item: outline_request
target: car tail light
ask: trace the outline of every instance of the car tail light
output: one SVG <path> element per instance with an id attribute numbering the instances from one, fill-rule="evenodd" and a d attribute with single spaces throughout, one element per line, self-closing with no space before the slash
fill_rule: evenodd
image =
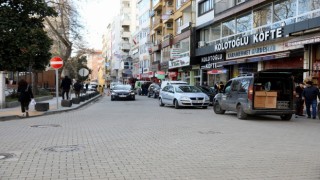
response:
<path id="1" fill-rule="evenodd" d="M 253 99 L 253 87 L 251 84 L 248 89 L 248 98 L 251 102 Z"/>

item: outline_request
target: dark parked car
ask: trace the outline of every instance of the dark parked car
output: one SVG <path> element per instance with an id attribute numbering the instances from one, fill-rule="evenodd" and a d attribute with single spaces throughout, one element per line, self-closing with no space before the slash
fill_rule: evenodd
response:
<path id="1" fill-rule="evenodd" d="M 135 94 L 133 90 L 132 89 L 131 85 L 116 85 L 112 88 L 111 93 L 111 101 L 112 101 L 120 99 L 135 100 Z"/>
<path id="2" fill-rule="evenodd" d="M 207 86 L 197 86 L 201 91 L 209 96 L 210 100 L 210 105 L 214 104 L 213 103 L 214 96 L 216 95 L 216 91 L 212 88 Z"/>
<path id="3" fill-rule="evenodd" d="M 216 114 L 223 114 L 227 111 L 232 111 L 236 112 L 239 119 L 246 119 L 248 115 L 278 115 L 283 120 L 290 120 L 295 111 L 294 94 L 294 85 L 291 69 L 270 69 L 251 74 L 234 78 L 229 80 L 222 91 L 215 96 L 213 105 L 213 109 Z"/>
<path id="4" fill-rule="evenodd" d="M 155 83 L 154 83 L 150 84 L 150 85 L 148 89 L 148 97 L 149 97 L 153 96 L 151 97 L 156 98 L 159 96 L 160 88 L 159 84 Z"/>

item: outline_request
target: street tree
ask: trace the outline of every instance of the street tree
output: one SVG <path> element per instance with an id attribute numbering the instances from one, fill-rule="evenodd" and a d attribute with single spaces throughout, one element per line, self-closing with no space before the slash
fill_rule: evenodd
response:
<path id="1" fill-rule="evenodd" d="M 76 3 L 72 0 L 46 0 L 47 4 L 58 12 L 59 16 L 52 18 L 46 17 L 45 20 L 48 27 L 47 31 L 50 35 L 55 41 L 55 47 L 52 53 L 59 56 L 63 59 L 64 63 L 63 69 L 66 75 L 70 75 L 70 71 L 72 71 L 72 67 L 70 63 L 70 59 L 74 46 L 74 45 L 81 44 L 83 46 L 82 40 L 81 31 L 83 28 L 79 20 L 79 14 L 77 10 Z"/>
<path id="2" fill-rule="evenodd" d="M 48 63 L 51 55 L 49 51 L 52 43 L 52 41 L 47 35 L 43 28 L 44 28 L 43 22 L 45 17 L 57 15 L 54 10 L 41 0 L 35 0 L 31 1 L 25 0 L 18 1 L 4 0 L 0 4 L 0 71 L 25 71 L 33 69 L 36 70 L 43 70 Z"/>

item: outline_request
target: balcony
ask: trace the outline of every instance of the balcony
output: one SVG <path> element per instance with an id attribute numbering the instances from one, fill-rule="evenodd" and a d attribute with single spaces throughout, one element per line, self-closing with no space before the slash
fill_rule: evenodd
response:
<path id="1" fill-rule="evenodd" d="M 131 47 L 130 43 L 126 42 L 122 42 L 124 43 L 121 43 L 121 49 L 124 50 L 130 50 L 131 48 Z"/>
<path id="2" fill-rule="evenodd" d="M 121 36 L 123 38 L 130 38 L 131 36 L 131 35 L 130 31 L 122 31 Z"/>
<path id="3" fill-rule="evenodd" d="M 162 28 L 162 21 L 160 17 L 161 16 L 156 16 L 153 22 L 152 23 L 152 28 L 155 30 L 161 30 Z"/>
<path id="4" fill-rule="evenodd" d="M 174 7 L 173 9 L 173 7 L 165 7 L 164 12 L 163 10 L 164 14 L 163 12 L 162 17 L 163 23 L 173 22 Z"/>
<path id="5" fill-rule="evenodd" d="M 156 11 L 158 10 L 162 10 L 163 2 L 160 0 L 154 7 L 153 5 L 153 10 Z"/>

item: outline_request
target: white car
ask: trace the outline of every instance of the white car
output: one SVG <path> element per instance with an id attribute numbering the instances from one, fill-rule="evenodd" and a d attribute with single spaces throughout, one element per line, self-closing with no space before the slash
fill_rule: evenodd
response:
<path id="1" fill-rule="evenodd" d="M 173 85 L 168 85 L 164 87 L 164 88 L 160 90 L 159 99 L 159 104 L 160 106 L 169 105 L 173 105 L 177 109 L 181 107 L 201 107 L 205 109 L 209 106 L 210 101 L 209 97 L 198 88 L 194 86 L 190 85 L 182 84 L 171 84 Z"/>

